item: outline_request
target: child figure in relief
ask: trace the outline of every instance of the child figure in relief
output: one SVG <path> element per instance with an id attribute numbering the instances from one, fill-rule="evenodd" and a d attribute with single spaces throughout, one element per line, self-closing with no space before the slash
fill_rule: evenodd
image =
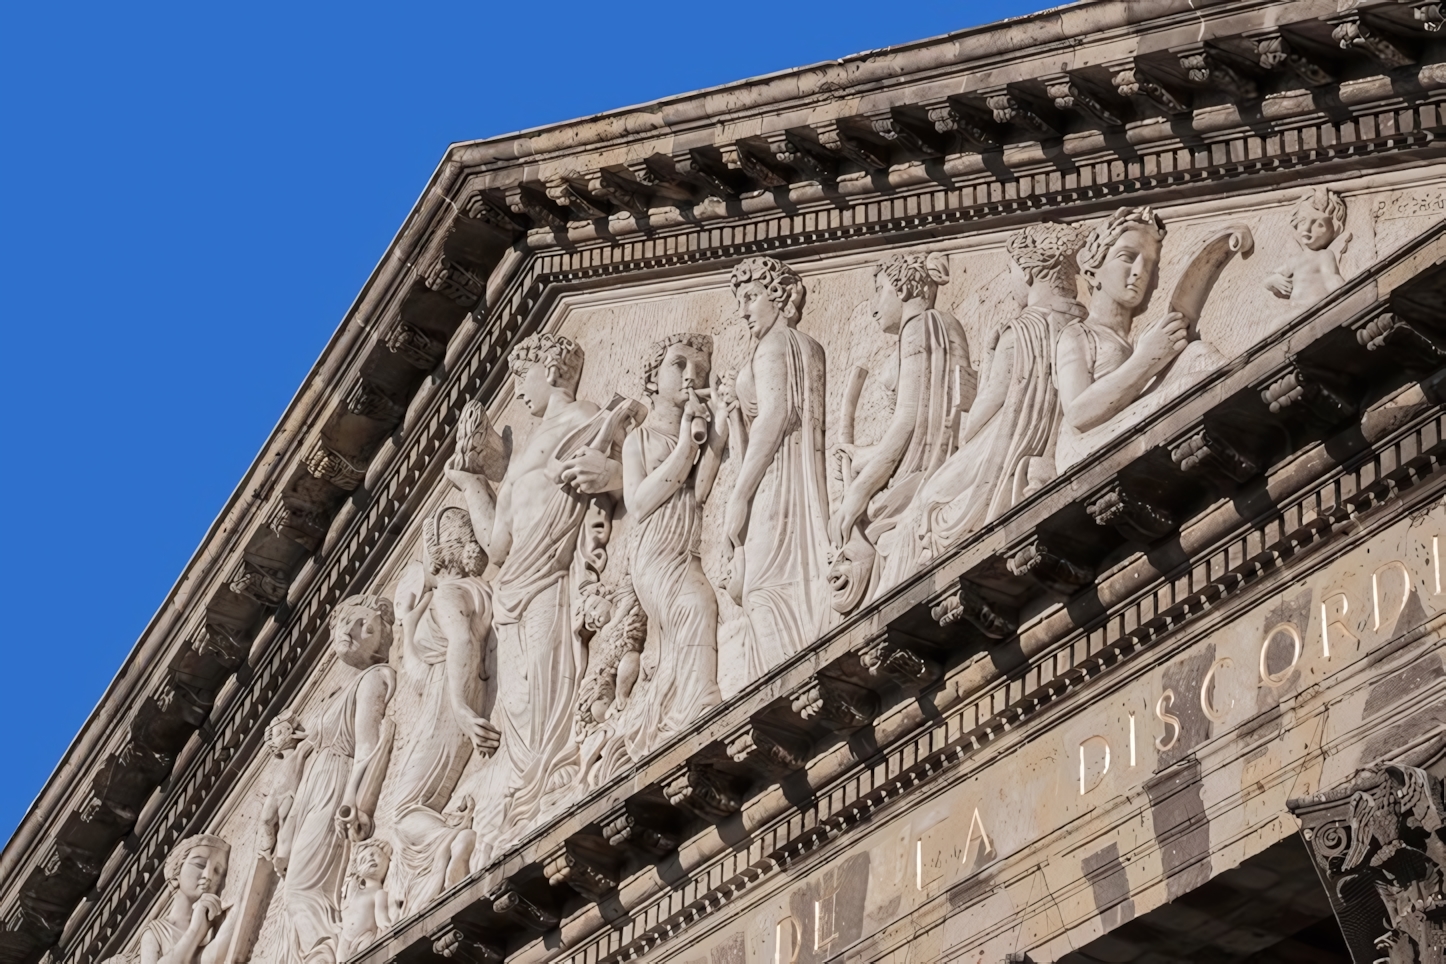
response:
<path id="1" fill-rule="evenodd" d="M 1323 186 L 1319 186 L 1301 196 L 1292 213 L 1291 225 L 1301 250 L 1265 281 L 1266 287 L 1277 297 L 1288 300 L 1293 307 L 1302 308 L 1317 302 L 1345 283 L 1339 269 L 1338 258 L 1345 254 L 1351 237 L 1345 232 L 1346 206 L 1341 196 Z"/>
<path id="2" fill-rule="evenodd" d="M 378 837 L 355 844 L 344 889 L 341 913 L 340 959 L 346 960 L 372 943 L 379 934 L 387 930 L 401 916 L 402 900 L 389 894 L 383 885 L 390 868 L 392 850 L 390 844 Z"/>

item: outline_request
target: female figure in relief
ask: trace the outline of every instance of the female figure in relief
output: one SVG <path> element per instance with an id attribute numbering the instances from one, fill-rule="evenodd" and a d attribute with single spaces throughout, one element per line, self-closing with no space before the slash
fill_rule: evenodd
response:
<path id="1" fill-rule="evenodd" d="M 654 631 L 657 651 L 644 657 L 641 675 L 647 692 L 634 691 L 632 703 L 639 708 L 635 726 L 627 727 L 629 756 L 638 761 L 663 737 L 679 731 L 722 698 L 717 683 L 717 599 L 701 565 L 702 506 L 713 488 L 726 438 L 726 420 L 719 418 L 716 426 L 704 397 L 708 395 L 712 342 L 708 335 L 686 333 L 669 336 L 652 346 L 643 374 L 650 405 L 650 416 L 627 437 L 623 446 L 624 500 L 637 522 L 631 570 L 634 592 Z"/>
<path id="2" fill-rule="evenodd" d="M 304 727 L 297 726 L 289 713 L 278 717 L 267 730 L 267 746 L 282 759 L 295 784 L 276 788 L 263 819 L 263 836 L 282 883 L 281 898 L 284 952 L 287 964 L 336 964 L 341 888 L 351 843 L 368 839 L 372 835 L 374 810 L 390 757 L 395 726 L 385 715 L 395 688 L 395 672 L 386 663 L 392 641 L 393 606 L 384 596 L 358 595 L 341 602 L 331 615 L 332 650 L 346 671 L 346 680 L 328 695 L 314 718 Z"/>
<path id="3" fill-rule="evenodd" d="M 472 801 L 467 797 L 450 813 L 446 809 L 474 749 L 489 756 L 499 748 L 498 730 L 475 709 L 481 705 L 485 652 L 491 629 L 492 608 L 490 589 L 480 578 L 489 562 L 474 532 L 467 509 L 444 506 L 424 525 L 424 560 L 427 576 L 420 598 L 408 598 L 403 613 L 403 678 L 421 696 L 422 706 L 395 781 L 397 862 L 403 872 L 403 904 L 409 913 L 428 905 L 437 895 L 465 877 L 476 840 L 472 825 Z"/>
<path id="4" fill-rule="evenodd" d="M 956 449 L 959 416 L 974 400 L 976 380 L 963 327 L 953 316 L 934 307 L 939 287 L 948 281 L 948 261 L 940 254 L 897 253 L 876 268 L 872 316 L 884 332 L 899 336 L 895 370 L 884 377 L 885 386 L 896 398 L 893 415 L 877 444 L 853 445 L 846 439 L 834 448 L 845 483 L 841 507 L 830 520 L 830 536 L 837 553 L 830 574 L 834 608 L 845 613 L 861 602 L 882 568 L 887 575 L 898 571 L 897 555 L 911 558 L 915 554 L 895 543 L 912 538 L 912 531 L 896 529 L 922 486 Z M 883 555 L 883 566 L 875 564 L 875 550 Z M 852 412 L 844 412 L 845 425 L 852 423 Z"/>
<path id="5" fill-rule="evenodd" d="M 813 641 L 826 624 L 827 604 L 828 507 L 825 447 L 825 360 L 823 346 L 797 329 L 807 293 L 802 280 L 792 269 L 771 257 L 744 259 L 732 272 L 731 286 L 755 347 L 737 376 L 725 376 L 717 388 L 729 415 L 731 436 L 742 453 L 742 464 L 725 512 L 725 530 L 733 555 L 727 591 L 745 612 L 749 634 L 745 644 L 747 673 L 752 679 Z"/>
<path id="6" fill-rule="evenodd" d="M 1076 259 L 1092 291 L 1087 316 L 1066 326 L 1060 333 L 1055 353 L 1058 387 L 1064 416 L 1056 452 L 1056 464 L 1061 473 L 1108 439 L 1170 398 L 1202 374 L 1224 363 L 1224 358 L 1209 343 L 1190 336 L 1192 320 L 1174 306 L 1146 327 L 1133 344 L 1129 338 L 1135 316 L 1144 309 L 1156 284 L 1166 226 L 1150 207 L 1122 208 L 1091 230 Z M 1202 303 L 1209 284 L 1198 297 Z"/>
<path id="7" fill-rule="evenodd" d="M 915 555 L 903 550 L 891 557 L 887 578 L 895 583 L 1042 487 L 1054 474 L 1054 446 L 1060 427 L 1060 410 L 1053 369 L 1054 344 L 1060 330 L 1085 315 L 1076 298 L 1073 258 L 1079 242 L 1077 229 L 1046 221 L 1012 234 L 1007 243 L 1013 294 L 1020 311 L 998 331 L 982 362 L 982 383 L 964 426 L 959 450 L 922 487 L 910 536 Z"/>
<path id="8" fill-rule="evenodd" d="M 221 904 L 219 895 L 224 887 L 228 869 L 230 848 L 225 840 L 209 834 L 199 834 L 182 840 L 165 861 L 163 873 L 171 897 L 162 915 L 149 921 L 140 929 L 138 943 L 130 960 L 143 964 L 220 964 L 225 960 L 233 938 L 234 915 Z"/>

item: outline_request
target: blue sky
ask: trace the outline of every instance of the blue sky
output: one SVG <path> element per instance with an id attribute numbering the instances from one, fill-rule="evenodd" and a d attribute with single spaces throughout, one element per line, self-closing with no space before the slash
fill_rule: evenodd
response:
<path id="1" fill-rule="evenodd" d="M 1050 5 L 1042 0 L 923 0 L 894 4 L 812 0 L 742 6 L 634 0 L 628 3 L 261 3 L 0 4 L 0 308 L 5 459 L 0 474 L 0 564 L 9 600 L 0 703 L 0 830 L 9 837 L 265 440 L 451 141 L 494 135 L 1023 14 Z"/>

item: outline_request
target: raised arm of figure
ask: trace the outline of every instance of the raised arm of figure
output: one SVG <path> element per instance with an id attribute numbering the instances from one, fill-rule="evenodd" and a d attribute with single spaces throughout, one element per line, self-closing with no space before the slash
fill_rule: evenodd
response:
<path id="1" fill-rule="evenodd" d="M 1181 312 L 1170 312 L 1149 325 L 1136 343 L 1130 356 L 1116 369 L 1098 378 L 1091 372 L 1085 333 L 1077 326 L 1068 327 L 1060 335 L 1056 356 L 1058 386 L 1065 419 L 1078 431 L 1087 431 L 1105 423 L 1138 399 L 1153 378 L 1184 349 L 1187 343 L 1188 321 Z"/>
<path id="2" fill-rule="evenodd" d="M 837 516 L 838 524 L 835 542 L 841 545 L 866 511 L 870 499 L 887 485 L 908 448 L 917 424 L 919 410 L 926 402 L 922 395 L 928 390 L 927 359 L 923 344 L 925 323 L 922 315 L 905 322 L 900 332 L 898 372 L 895 391 L 895 406 L 890 420 L 877 443 L 867 447 L 859 446 L 852 449 L 854 477 L 845 490 Z"/>
<path id="3" fill-rule="evenodd" d="M 640 520 L 648 517 L 686 483 L 699 449 L 690 432 L 691 418 L 685 415 L 675 444 L 663 461 L 651 473 L 647 471 L 640 432 L 628 434 L 623 447 L 624 499 L 629 509 Z"/>
<path id="4" fill-rule="evenodd" d="M 503 482 L 495 496 L 490 484 L 482 475 L 466 471 L 463 467 L 463 457 L 460 453 L 452 455 L 444 468 L 444 476 L 462 492 L 470 515 L 475 535 L 489 556 L 500 564 L 510 544 L 510 533 L 494 531 L 505 528 L 506 505 L 510 497 L 510 480 Z M 499 518 L 503 520 L 502 526 L 497 525 Z"/>
<path id="5" fill-rule="evenodd" d="M 476 712 L 473 705 L 475 681 L 482 677 L 483 644 L 487 633 L 476 633 L 478 625 L 490 626 L 491 612 L 477 612 L 473 595 L 460 585 L 443 583 L 434 593 L 435 620 L 447 641 L 446 672 L 448 697 L 456 722 L 481 754 L 489 756 L 497 750 L 500 743 L 500 733 L 487 719 Z"/>
<path id="6" fill-rule="evenodd" d="M 1007 396 L 1013 373 L 1016 339 L 1014 327 L 1010 326 L 1000 333 L 996 343 L 989 351 L 982 363 L 982 380 L 969 411 L 961 442 L 966 442 L 972 439 L 1001 409 Z"/>

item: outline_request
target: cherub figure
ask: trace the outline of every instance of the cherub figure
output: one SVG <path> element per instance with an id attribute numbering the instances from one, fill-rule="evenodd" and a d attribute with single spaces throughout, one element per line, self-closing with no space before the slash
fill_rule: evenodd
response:
<path id="1" fill-rule="evenodd" d="M 1351 236 L 1345 232 L 1346 206 L 1340 195 L 1320 185 L 1301 196 L 1292 212 L 1291 225 L 1301 250 L 1266 280 L 1265 285 L 1276 297 L 1289 300 L 1292 306 L 1303 307 L 1315 303 L 1345 283 L 1337 261 L 1347 250 Z"/>
<path id="2" fill-rule="evenodd" d="M 373 838 L 354 845 L 347 877 L 344 885 L 341 913 L 340 960 L 347 960 L 370 944 L 400 918 L 403 903 L 400 897 L 394 897 L 383 887 L 391 865 L 392 847 L 383 839 Z"/>

